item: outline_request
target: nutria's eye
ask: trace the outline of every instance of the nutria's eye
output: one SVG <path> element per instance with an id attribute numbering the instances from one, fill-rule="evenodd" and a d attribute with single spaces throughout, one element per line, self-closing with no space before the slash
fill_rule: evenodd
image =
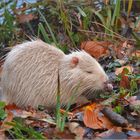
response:
<path id="1" fill-rule="evenodd" d="M 87 73 L 92 74 L 92 71 L 86 71 Z"/>

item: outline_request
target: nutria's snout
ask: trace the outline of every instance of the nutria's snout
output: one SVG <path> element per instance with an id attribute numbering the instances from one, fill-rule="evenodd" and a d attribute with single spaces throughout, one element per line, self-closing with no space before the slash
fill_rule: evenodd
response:
<path id="1" fill-rule="evenodd" d="M 109 81 L 105 81 L 107 82 L 104 82 L 104 89 L 105 91 L 109 91 L 109 92 L 113 90 L 113 86 Z"/>

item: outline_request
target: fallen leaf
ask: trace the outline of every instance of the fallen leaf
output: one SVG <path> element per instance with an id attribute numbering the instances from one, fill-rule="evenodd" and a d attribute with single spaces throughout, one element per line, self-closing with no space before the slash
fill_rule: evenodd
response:
<path id="1" fill-rule="evenodd" d="M 31 117 L 34 118 L 42 120 L 40 119 L 50 118 L 48 117 L 49 115 L 44 112 L 46 111 L 38 111 L 30 107 L 29 109 L 29 106 L 27 111 L 23 109 L 20 108 L 14 104 L 10 104 L 6 106 L 5 109 L 13 113 L 14 117 L 18 117 L 25 118 Z"/>
<path id="2" fill-rule="evenodd" d="M 111 43 L 106 41 L 100 41 L 102 42 L 94 41 L 88 41 L 86 42 L 82 42 L 81 46 L 82 47 L 80 48 L 84 50 L 92 56 L 96 58 L 97 59 L 99 59 L 99 57 L 105 56 L 109 54 L 109 50 L 108 49 L 109 45 L 111 45 Z"/>
<path id="3" fill-rule="evenodd" d="M 121 74 L 124 68 L 127 68 L 130 73 L 134 72 L 133 71 L 133 67 L 129 65 L 125 66 L 120 67 L 122 68 L 116 68 L 115 73 L 117 75 Z"/>
<path id="4" fill-rule="evenodd" d="M 55 135 L 57 139 L 61 138 L 62 139 L 74 139 L 75 138 L 75 134 L 71 133 L 69 129 L 68 128 L 64 128 L 66 129 L 62 132 L 60 132 L 60 131 L 56 129 L 55 131 L 54 129 L 54 137 Z"/>
<path id="5" fill-rule="evenodd" d="M 22 109 L 20 108 L 15 104 L 9 104 L 5 106 L 5 109 L 11 111 L 11 110 L 15 110 Z"/>
<path id="6" fill-rule="evenodd" d="M 107 119 L 109 118 L 106 118 L 103 114 L 102 112 L 101 114 L 100 108 L 97 108 L 93 110 L 93 108 L 89 107 L 88 106 L 85 110 L 84 114 L 84 118 L 83 119 L 84 123 L 86 126 L 87 127 L 95 129 L 108 129 L 112 128 L 113 124 Z"/>
<path id="7" fill-rule="evenodd" d="M 122 72 L 121 75 L 120 87 L 127 88 L 131 87 L 130 86 L 130 82 L 128 78 L 129 77 L 125 75 L 129 73 L 129 70 L 125 68 L 124 67 Z"/>
<path id="8" fill-rule="evenodd" d="M 17 20 L 19 23 L 23 23 L 31 21 L 34 19 L 38 19 L 36 18 L 38 17 L 33 14 L 32 13 L 28 14 L 23 14 L 17 15 Z"/>
<path id="9" fill-rule="evenodd" d="M 93 109 L 88 107 L 88 109 L 87 107 L 84 113 L 84 116 L 83 121 L 86 126 L 87 127 L 95 129 L 102 129 L 102 126 L 100 125 L 100 121 L 98 121 L 98 114 L 93 111 Z"/>
<path id="10" fill-rule="evenodd" d="M 85 133 L 85 129 L 82 127 L 76 122 L 70 122 L 69 124 L 68 122 L 68 127 L 72 134 L 73 132 L 78 138 L 82 138 L 83 137 Z"/>

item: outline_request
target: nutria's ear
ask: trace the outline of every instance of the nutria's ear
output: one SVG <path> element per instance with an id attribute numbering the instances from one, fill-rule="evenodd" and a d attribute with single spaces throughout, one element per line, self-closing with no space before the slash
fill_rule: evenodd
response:
<path id="1" fill-rule="evenodd" d="M 77 57 L 72 57 L 71 62 L 71 67 L 74 68 L 79 62 L 79 58 Z"/>

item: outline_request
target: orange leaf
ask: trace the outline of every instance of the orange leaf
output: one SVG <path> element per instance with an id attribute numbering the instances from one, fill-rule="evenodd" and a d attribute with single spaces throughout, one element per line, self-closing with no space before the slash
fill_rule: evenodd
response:
<path id="1" fill-rule="evenodd" d="M 100 107 L 99 107 L 94 110 L 90 107 L 88 106 L 85 111 L 84 113 L 84 117 L 83 119 L 84 123 L 86 126 L 87 127 L 95 129 L 109 129 L 113 127 L 113 124 L 108 120 L 109 119 L 105 117 L 100 111 Z"/>
<path id="2" fill-rule="evenodd" d="M 87 127 L 95 129 L 101 129 L 102 127 L 97 123 L 99 122 L 98 119 L 98 114 L 96 114 L 93 110 L 88 107 L 85 111 L 84 114 L 84 118 L 83 119 L 84 123 L 86 126 Z"/>
<path id="3" fill-rule="evenodd" d="M 102 42 L 94 41 L 86 41 L 88 42 L 83 42 L 81 45 L 81 49 L 83 49 L 84 50 L 92 56 L 98 59 L 100 57 L 104 55 L 108 55 L 109 54 L 108 47 L 110 44 L 111 46 L 111 43 L 106 41 L 100 41 Z"/>

